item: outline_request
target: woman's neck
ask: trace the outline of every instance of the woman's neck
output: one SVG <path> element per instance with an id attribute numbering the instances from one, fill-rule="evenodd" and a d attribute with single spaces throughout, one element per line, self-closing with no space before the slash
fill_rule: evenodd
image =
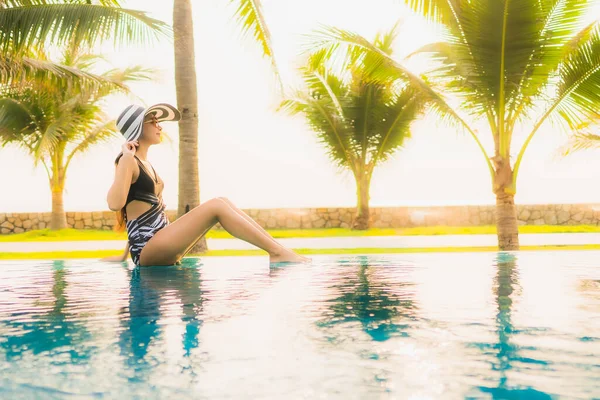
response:
<path id="1" fill-rule="evenodd" d="M 140 144 L 136 150 L 136 155 L 139 159 L 143 161 L 147 161 L 147 155 L 149 146 L 145 145 L 142 143 L 140 143 Z"/>

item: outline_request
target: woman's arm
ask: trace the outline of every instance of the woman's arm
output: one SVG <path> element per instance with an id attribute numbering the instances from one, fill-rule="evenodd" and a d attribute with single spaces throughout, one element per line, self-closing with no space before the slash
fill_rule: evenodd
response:
<path id="1" fill-rule="evenodd" d="M 129 252 L 129 243 L 127 240 L 124 252 L 120 255 L 114 256 L 108 256 L 101 259 L 100 261 L 115 262 L 122 262 L 126 260 L 128 256 Z"/>
<path id="2" fill-rule="evenodd" d="M 117 162 L 114 181 L 108 192 L 107 201 L 109 209 L 114 211 L 118 211 L 124 207 L 126 203 L 127 197 L 132 181 L 134 172 L 137 165 L 134 157 L 135 153 L 135 142 L 128 142 L 123 145 L 123 154 Z"/>

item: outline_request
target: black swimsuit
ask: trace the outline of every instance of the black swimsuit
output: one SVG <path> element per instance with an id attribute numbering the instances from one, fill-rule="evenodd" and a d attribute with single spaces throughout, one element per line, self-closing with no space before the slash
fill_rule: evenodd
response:
<path id="1" fill-rule="evenodd" d="M 132 259 L 136 265 L 139 265 L 139 260 L 142 249 L 151 238 L 161 229 L 168 225 L 169 221 L 165 212 L 166 207 L 162 201 L 162 196 L 159 198 L 156 194 L 155 186 L 158 182 L 158 177 L 152 166 L 156 180 L 150 176 L 145 167 L 137 157 L 135 157 L 138 162 L 140 173 L 138 179 L 131 186 L 127 198 L 126 205 L 135 200 L 142 201 L 151 204 L 151 208 L 133 220 L 126 219 L 126 226 L 128 235 L 129 249 Z M 117 163 L 122 155 L 117 158 Z"/>

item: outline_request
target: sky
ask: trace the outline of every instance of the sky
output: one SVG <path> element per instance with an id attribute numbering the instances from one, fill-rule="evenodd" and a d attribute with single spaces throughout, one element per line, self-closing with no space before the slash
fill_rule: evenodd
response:
<path id="1" fill-rule="evenodd" d="M 235 8 L 224 0 L 193 1 L 193 11 L 199 98 L 199 139 L 200 201 L 219 196 L 226 196 L 243 208 L 343 207 L 356 205 L 356 189 L 351 173 L 337 170 L 301 116 L 291 116 L 275 111 L 281 100 L 269 61 L 262 57 L 260 47 L 249 37 L 243 37 L 233 18 Z M 440 124 L 431 116 L 414 123 L 410 141 L 390 160 L 376 169 L 372 179 L 370 206 L 494 205 L 489 173 L 482 155 L 472 139 Z M 399 19 L 403 21 L 395 48 L 398 58 L 435 39 L 435 31 L 419 17 L 413 15 L 398 0 L 263 0 L 263 11 L 272 36 L 274 50 L 284 86 L 288 89 L 297 86 L 308 34 L 322 26 L 332 26 L 354 31 L 370 39 L 379 31 L 389 30 Z M 524 158 L 519 175 L 516 202 L 523 204 L 569 203 L 596 203 L 600 198 L 600 150 L 583 152 L 566 158 L 559 156 L 557 150 L 568 138 L 547 123 L 533 140 Z M 155 80 L 130 85 L 135 96 L 112 97 L 105 110 L 113 119 L 131 102 L 147 105 L 163 102 L 176 103 L 173 67 L 173 45 L 171 39 L 163 39 L 148 46 L 128 46 L 116 49 L 108 42 L 98 48 L 114 67 L 141 65 L 158 70 Z M 114 160 L 123 141 L 117 138 L 109 143 L 95 147 L 74 159 L 68 171 L 64 201 L 66 211 L 107 210 L 106 195 L 114 177 Z M 13 147 L 0 149 L 0 182 L 4 192 L 0 199 L 0 212 L 42 212 L 51 210 L 51 193 L 43 167 L 34 168 L 30 156 Z M 174 140 L 151 148 L 148 158 L 165 182 L 164 200 L 170 210 L 177 207 L 177 123 L 163 123 L 163 128 Z M 172 20 L 172 0 L 128 0 L 124 7 L 142 10 L 170 24 Z M 484 125 L 479 125 L 482 140 L 488 152 L 492 154 L 492 139 Z M 523 134 L 516 133 L 515 146 L 524 140 Z"/>

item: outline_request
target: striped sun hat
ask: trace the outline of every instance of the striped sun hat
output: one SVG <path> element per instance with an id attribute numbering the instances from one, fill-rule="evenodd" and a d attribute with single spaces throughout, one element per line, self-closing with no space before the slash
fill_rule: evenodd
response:
<path id="1" fill-rule="evenodd" d="M 178 121 L 182 118 L 180 113 L 174 106 L 164 103 L 160 103 L 147 108 L 137 105 L 130 105 L 121 113 L 117 119 L 117 126 L 127 141 L 134 141 L 139 139 L 143 130 L 143 122 L 146 115 L 154 114 L 159 122 L 166 121 Z"/>

